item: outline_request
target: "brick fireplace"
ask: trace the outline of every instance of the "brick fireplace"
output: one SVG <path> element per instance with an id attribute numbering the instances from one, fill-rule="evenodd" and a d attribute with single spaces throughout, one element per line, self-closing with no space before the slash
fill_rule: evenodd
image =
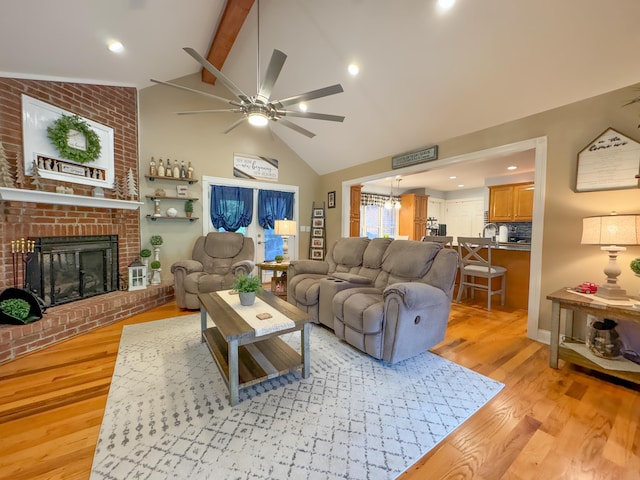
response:
<path id="1" fill-rule="evenodd" d="M 124 177 L 131 168 L 138 179 L 138 146 L 137 93 L 136 88 L 4 78 L 0 78 L 0 137 L 13 172 L 22 151 L 21 93 L 111 127 L 114 131 L 114 174 L 119 177 Z M 21 238 L 80 236 L 118 236 L 119 270 L 126 276 L 128 265 L 136 258 L 140 248 L 140 217 L 138 209 L 130 210 L 114 207 L 98 207 L 1 200 L 0 204 L 2 217 L 0 228 L 0 290 L 13 286 L 13 271 L 10 241 Z M 164 303 L 173 298 L 173 288 L 169 285 L 161 285 L 134 292 L 117 291 L 49 308 L 42 320 L 26 326 L 0 325 L 0 363 L 99 326 L 107 324 Z M 73 188 L 75 195 L 91 196 L 92 187 L 74 183 L 64 185 Z M 62 182 L 42 179 L 43 191 L 54 192 Z M 15 185 L 19 189 L 34 190 L 29 176 L 23 185 Z M 24 282 L 21 266 L 18 270 L 18 287 Z M 105 188 L 105 197 L 114 198 L 111 190 Z"/>

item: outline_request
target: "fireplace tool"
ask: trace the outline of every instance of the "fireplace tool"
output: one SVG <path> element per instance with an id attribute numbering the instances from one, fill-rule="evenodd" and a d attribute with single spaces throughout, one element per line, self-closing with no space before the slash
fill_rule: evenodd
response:
<path id="1" fill-rule="evenodd" d="M 22 289 L 28 290 L 26 275 L 26 265 L 32 260 L 35 249 L 35 241 L 27 239 L 21 238 L 20 239 L 11 241 L 11 251 L 13 262 L 13 272 L 14 288 L 18 288 L 18 272 L 16 266 L 16 259 L 20 258 L 22 262 L 23 284 Z"/>

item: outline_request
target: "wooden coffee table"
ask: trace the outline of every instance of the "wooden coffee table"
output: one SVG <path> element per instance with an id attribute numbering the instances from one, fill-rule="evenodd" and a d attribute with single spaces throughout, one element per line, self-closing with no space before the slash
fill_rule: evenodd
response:
<path id="1" fill-rule="evenodd" d="M 231 407 L 239 402 L 239 390 L 269 379 L 285 374 L 301 367 L 302 378 L 308 378 L 310 371 L 310 354 L 309 350 L 310 316 L 296 307 L 268 292 L 262 291 L 256 296 L 294 322 L 294 326 L 271 333 L 257 336 L 255 331 L 217 292 L 198 294 L 201 307 L 201 323 L 202 339 L 207 345 L 229 389 Z M 301 331 L 301 352 L 299 353 L 283 341 L 279 336 L 293 331 Z M 207 329 L 207 314 L 213 319 L 215 326 Z"/>

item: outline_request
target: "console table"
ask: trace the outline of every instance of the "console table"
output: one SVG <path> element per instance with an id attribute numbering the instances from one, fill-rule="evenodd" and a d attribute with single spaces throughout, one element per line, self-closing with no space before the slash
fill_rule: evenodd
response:
<path id="1" fill-rule="evenodd" d="M 290 262 L 263 262 L 257 264 L 258 272 L 258 276 L 262 283 L 262 271 L 273 271 L 274 275 L 271 282 L 271 292 L 275 295 L 285 297 L 287 296 L 287 280 L 286 273 Z M 279 271 L 281 275 L 277 275 Z"/>
<path id="2" fill-rule="evenodd" d="M 621 370 L 611 370 L 601 366 L 575 351 L 560 344 L 560 324 L 561 310 L 565 310 L 567 326 L 572 326 L 574 312 L 581 312 L 601 318 L 607 318 L 615 320 L 628 320 L 640 324 L 640 310 L 633 307 L 610 305 L 598 301 L 597 297 L 592 298 L 572 293 L 563 288 L 547 296 L 547 299 L 552 301 L 551 331 L 549 365 L 553 368 L 558 368 L 558 362 L 559 358 L 571 363 L 635 383 L 640 384 L 640 373 Z"/>

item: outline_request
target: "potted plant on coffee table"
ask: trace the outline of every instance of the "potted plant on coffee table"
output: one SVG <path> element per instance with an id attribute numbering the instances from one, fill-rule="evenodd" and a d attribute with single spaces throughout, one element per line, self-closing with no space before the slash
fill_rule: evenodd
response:
<path id="1" fill-rule="evenodd" d="M 246 306 L 253 305 L 255 298 L 255 294 L 262 289 L 260 277 L 248 275 L 241 273 L 236 278 L 232 286 L 232 290 L 237 290 L 239 295 L 241 305 Z"/>

